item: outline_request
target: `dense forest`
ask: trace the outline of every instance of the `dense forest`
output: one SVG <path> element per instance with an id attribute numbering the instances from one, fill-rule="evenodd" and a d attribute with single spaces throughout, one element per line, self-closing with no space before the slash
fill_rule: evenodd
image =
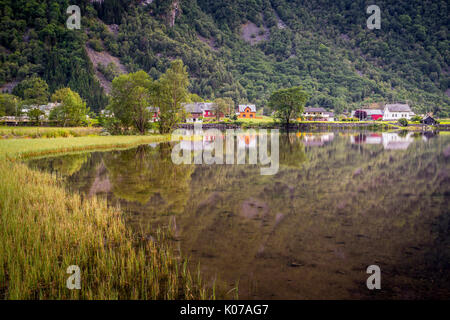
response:
<path id="1" fill-rule="evenodd" d="M 172 60 L 180 57 L 187 66 L 191 81 L 189 90 L 206 99 L 230 97 L 237 103 L 255 103 L 260 108 L 266 106 L 271 93 L 280 88 L 302 85 L 309 94 L 308 106 L 321 106 L 339 113 L 375 102 L 407 102 L 418 112 L 433 112 L 441 117 L 450 117 L 449 78 L 450 43 L 448 38 L 449 14 L 448 1 L 426 1 L 412 0 L 375 2 L 381 8 L 381 30 L 369 30 L 366 25 L 367 17 L 366 8 L 373 2 L 360 0 L 157 0 L 109 0 L 99 1 L 77 0 L 0 0 L 1 23 L 0 40 L 0 85 L 15 83 L 37 74 L 47 82 L 51 93 L 60 88 L 69 87 L 83 97 L 91 109 L 97 112 L 105 107 L 108 99 L 85 48 L 91 48 L 98 52 L 105 52 L 119 59 L 129 73 L 144 69 L 154 80 L 167 70 Z M 81 30 L 70 30 L 65 27 L 67 6 L 75 4 L 80 6 L 82 14 Z M 109 82 L 118 71 L 112 65 L 99 68 Z"/>

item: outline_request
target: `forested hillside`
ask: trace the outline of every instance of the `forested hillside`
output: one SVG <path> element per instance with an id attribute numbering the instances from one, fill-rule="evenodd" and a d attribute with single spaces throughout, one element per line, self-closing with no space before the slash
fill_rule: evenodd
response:
<path id="1" fill-rule="evenodd" d="M 0 0 L 1 21 L 0 44 L 0 85 L 15 83 L 35 73 L 48 82 L 50 91 L 67 86 L 80 93 L 94 112 L 104 108 L 108 100 L 97 78 L 96 71 L 87 54 L 86 47 L 118 58 L 129 73 L 142 69 L 157 79 L 168 67 L 172 59 L 181 58 L 188 67 L 191 80 L 190 90 L 204 98 L 231 97 L 238 103 L 252 102 L 264 108 L 271 93 L 278 88 L 301 85 L 309 92 L 310 99 L 307 105 L 320 106 L 341 112 L 374 102 L 409 102 L 417 112 L 432 111 L 442 117 L 450 116 L 449 82 L 449 9 L 447 1 L 406 0 L 402 1 L 375 1 L 381 9 L 381 30 L 368 30 L 366 8 L 372 1 L 334 0 L 121 0 L 89 1 L 85 0 Z M 68 4 L 77 4 L 82 8 L 82 30 L 68 30 L 65 26 Z M 105 78 L 111 80 L 117 73 L 115 64 L 99 68 Z"/>

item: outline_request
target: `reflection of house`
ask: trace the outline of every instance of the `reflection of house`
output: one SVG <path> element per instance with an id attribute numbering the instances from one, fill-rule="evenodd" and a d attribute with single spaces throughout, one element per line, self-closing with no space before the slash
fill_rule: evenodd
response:
<path id="1" fill-rule="evenodd" d="M 389 133 L 385 132 L 383 133 L 375 133 L 367 134 L 363 133 L 355 135 L 350 136 L 350 140 L 352 144 L 383 144 L 384 149 L 389 150 L 406 150 L 413 141 L 413 133 L 407 133 L 406 135 L 402 135 L 398 133 Z"/>
<path id="2" fill-rule="evenodd" d="M 305 120 L 309 120 L 310 121 L 314 120 L 321 121 L 334 121 L 334 113 L 332 112 L 327 112 L 324 108 L 320 107 L 306 107 L 302 115 Z"/>
<path id="3" fill-rule="evenodd" d="M 195 141 L 189 140 L 184 140 L 180 141 L 180 146 L 182 150 L 193 151 L 198 151 L 203 150 L 203 141 L 199 140 L 193 140 Z"/>
<path id="4" fill-rule="evenodd" d="M 182 150 L 198 151 L 199 150 L 211 150 L 215 147 L 215 143 L 216 139 L 220 138 L 224 138 L 223 137 L 222 135 L 218 136 L 214 135 L 206 135 L 206 134 L 202 136 L 201 140 L 199 139 L 194 139 L 192 140 L 188 139 L 186 140 L 184 139 L 180 141 L 180 146 Z M 193 133 L 191 132 L 186 131 L 186 134 L 188 137 Z"/>
<path id="5" fill-rule="evenodd" d="M 239 105 L 239 112 L 238 117 L 241 118 L 256 118 L 256 106 L 254 105 Z"/>
<path id="6" fill-rule="evenodd" d="M 307 147 L 309 147 L 322 146 L 329 142 L 333 141 L 334 137 L 334 133 L 330 132 L 331 133 L 313 133 L 303 134 L 299 136 L 302 138 L 303 144 Z"/>
<path id="7" fill-rule="evenodd" d="M 383 142 L 384 149 L 389 150 L 406 150 L 408 147 L 413 141 L 412 133 L 408 133 L 405 135 L 401 135 L 397 133 L 389 133 L 385 132 L 387 133 L 382 133 L 383 139 L 382 138 Z"/>
<path id="8" fill-rule="evenodd" d="M 397 120 L 401 118 L 410 119 L 414 116 L 414 112 L 413 112 L 408 104 L 386 104 L 384 109 L 383 120 Z"/>
<path id="9" fill-rule="evenodd" d="M 237 142 L 238 148 L 243 149 L 247 148 L 250 149 L 255 149 L 257 146 L 257 139 L 256 135 L 252 134 L 253 135 L 245 134 L 237 134 Z"/>
<path id="10" fill-rule="evenodd" d="M 422 136 L 423 141 L 428 142 L 428 141 L 436 136 L 436 133 L 428 131 L 427 131 L 423 133 Z"/>
<path id="11" fill-rule="evenodd" d="M 381 144 L 382 142 L 382 134 L 380 133 L 373 133 L 369 134 L 362 134 L 354 135 L 350 136 L 351 143 L 354 144 Z"/>

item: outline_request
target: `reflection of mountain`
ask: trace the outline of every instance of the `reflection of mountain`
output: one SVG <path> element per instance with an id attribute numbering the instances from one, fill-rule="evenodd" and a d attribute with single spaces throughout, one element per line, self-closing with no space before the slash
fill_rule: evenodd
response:
<path id="1" fill-rule="evenodd" d="M 449 288 L 450 280 L 444 270 L 430 265 L 429 258 L 437 254 L 435 238 L 429 226 L 445 213 L 447 201 L 443 192 L 450 187 L 449 176 L 443 173 L 450 167 L 440 156 L 439 144 L 434 142 L 426 152 L 419 148 L 407 157 L 401 154 L 391 154 L 388 167 L 383 152 L 361 153 L 349 147 L 348 140 L 336 136 L 334 143 L 307 150 L 308 161 L 300 167 L 282 166 L 278 174 L 271 177 L 260 176 L 257 168 L 234 166 L 198 166 L 192 176 L 190 200 L 183 215 L 177 221 L 183 252 L 192 256 L 194 261 L 200 261 L 204 272 L 232 284 L 239 278 L 240 298 L 367 298 L 369 293 L 365 287 L 365 268 L 376 261 L 389 278 L 380 297 L 413 298 L 450 295 L 449 289 L 434 293 L 431 289 L 439 276 L 443 288 Z M 303 149 L 291 136 L 283 135 L 280 140 L 280 156 L 285 159 Z M 448 256 L 448 250 L 442 242 L 438 248 Z M 361 174 L 354 176 L 355 167 L 361 168 Z M 431 178 L 433 185 L 426 183 Z"/>
<path id="2" fill-rule="evenodd" d="M 90 187 L 88 194 L 91 196 L 101 194 L 107 194 L 111 192 L 112 186 L 108 176 L 107 170 L 105 166 L 103 161 L 101 161 L 97 166 L 95 175 L 95 179 Z"/>

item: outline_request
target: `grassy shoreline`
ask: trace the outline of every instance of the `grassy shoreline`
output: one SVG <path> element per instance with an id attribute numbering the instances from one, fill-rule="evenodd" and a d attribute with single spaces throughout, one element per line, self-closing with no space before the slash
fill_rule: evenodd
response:
<path id="1" fill-rule="evenodd" d="M 127 148 L 142 144 L 166 141 L 170 140 L 170 135 L 151 135 L 149 136 L 95 136 L 45 139 L 10 139 L 0 140 L 0 159 L 5 159 L 14 160 L 60 153 L 64 153 L 73 152 L 123 148 Z"/>
<path id="2" fill-rule="evenodd" d="M 94 127 L 27 127 L 14 127 L 0 126 L 0 138 L 6 139 L 17 138 L 46 138 L 69 137 L 77 137 L 93 135 L 97 135 L 101 132 L 102 128 Z"/>
<path id="3" fill-rule="evenodd" d="M 176 259 L 166 245 L 156 237 L 156 243 L 143 237 L 136 237 L 125 225 L 119 208 L 108 207 L 106 201 L 95 197 L 82 200 L 79 194 L 70 194 L 57 179 L 49 174 L 32 170 L 19 161 L 10 161 L 32 156 L 76 151 L 132 147 L 138 144 L 169 140 L 169 136 L 150 136 L 146 137 L 98 137 L 0 140 L 0 298 L 5 299 L 205 299 L 214 298 L 198 276 L 191 276 L 185 263 Z M 65 271 L 72 264 L 81 268 L 81 290 L 70 290 L 65 287 L 69 275 Z"/>

